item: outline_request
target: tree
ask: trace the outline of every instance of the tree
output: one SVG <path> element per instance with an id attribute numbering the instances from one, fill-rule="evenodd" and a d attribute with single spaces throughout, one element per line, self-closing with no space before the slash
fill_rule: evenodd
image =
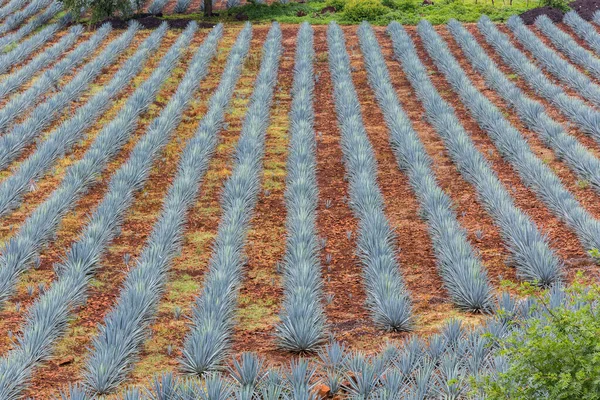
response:
<path id="1" fill-rule="evenodd" d="M 520 326 L 505 338 L 499 339 L 500 353 L 508 362 L 506 370 L 484 380 L 482 386 L 486 399 L 521 399 L 591 400 L 600 399 L 600 314 L 598 307 L 600 298 L 598 286 L 589 287 L 576 283 L 567 290 L 566 302 L 557 307 L 551 307 L 548 296 L 537 296 L 538 313 L 532 318 L 519 322 Z"/>
<path id="2" fill-rule="evenodd" d="M 213 15 L 212 10 L 212 0 L 203 0 L 204 2 L 204 15 L 205 17 L 209 17 Z"/>
<path id="3" fill-rule="evenodd" d="M 68 11 L 77 18 L 89 11 L 92 22 L 98 22 L 116 15 L 120 15 L 124 17 L 128 17 L 134 12 L 134 8 L 139 6 L 140 0 L 134 0 L 135 3 L 130 0 L 62 0 L 64 9 Z"/>

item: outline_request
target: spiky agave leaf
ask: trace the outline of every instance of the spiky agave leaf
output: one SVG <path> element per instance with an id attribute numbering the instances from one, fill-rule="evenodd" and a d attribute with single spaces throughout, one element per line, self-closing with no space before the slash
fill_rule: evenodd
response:
<path id="1" fill-rule="evenodd" d="M 15 31 L 5 35 L 0 38 L 0 48 L 7 48 L 5 47 L 17 43 L 23 38 L 42 26 L 52 19 L 55 15 L 61 11 L 63 7 L 61 2 L 53 1 L 44 11 L 35 17 L 30 19 L 28 22 Z"/>
<path id="2" fill-rule="evenodd" d="M 400 167 L 408 173 L 411 185 L 421 204 L 421 208 L 429 228 L 441 275 L 453 300 L 459 307 L 474 311 L 489 310 L 491 303 L 491 288 L 480 261 L 468 241 L 465 230 L 459 225 L 450 199 L 437 184 L 432 168 L 432 162 L 406 114 L 403 111 L 391 82 L 387 68 L 377 41 L 371 28 L 367 23 L 363 23 L 359 29 L 359 40 L 364 56 L 369 80 L 380 106 L 384 112 L 385 120 L 390 132 L 390 143 Z"/>
<path id="3" fill-rule="evenodd" d="M 93 276 L 100 257 L 114 236 L 126 209 L 133 203 L 133 193 L 148 176 L 131 167 L 130 162 L 118 171 L 109 184 L 109 189 L 105 197 L 90 218 L 79 240 L 73 244 L 60 264 L 55 267 L 58 278 L 32 305 L 23 330 L 23 339 L 13 352 L 9 352 L 0 362 L 0 368 L 7 366 L 17 374 L 21 374 L 18 380 L 13 379 L 13 372 L 0 375 L 0 390 L 18 394 L 27 383 L 33 367 L 51 354 L 52 345 L 62 336 L 74 306 L 82 304 L 85 300 L 87 284 Z M 134 93 L 122 109 L 118 116 L 99 133 L 94 142 L 81 160 L 69 169 L 61 187 L 51 195 L 50 201 L 34 212 L 45 213 L 49 210 L 56 211 L 53 207 L 69 207 L 76 197 L 64 197 L 70 187 L 79 190 L 86 182 L 90 185 L 98 170 L 102 168 L 127 140 L 134 130 L 137 117 L 156 96 L 161 82 L 165 80 L 180 57 L 181 51 L 189 42 L 195 29 L 188 29 L 176 42 L 163 58 L 155 72 Z M 149 39 L 157 37 L 151 34 Z"/>
<path id="4" fill-rule="evenodd" d="M 532 270 L 547 270 L 559 273 L 561 266 L 559 259 L 550 247 L 548 238 L 541 233 L 533 221 L 520 209 L 516 207 L 511 196 L 502 184 L 486 159 L 478 150 L 456 116 L 453 108 L 443 100 L 431 82 L 410 38 L 398 23 L 391 23 L 388 28 L 388 32 L 392 39 L 395 53 L 400 60 L 410 82 L 418 97 L 424 104 L 427 118 L 442 138 L 452 160 L 458 167 L 463 177 L 474 186 L 485 209 L 493 218 L 500 231 L 517 267 Z"/>
<path id="5" fill-rule="evenodd" d="M 226 181 L 221 195 L 222 215 L 202 291 L 197 298 L 192 317 L 192 326 L 186 337 L 180 361 L 181 367 L 187 373 L 200 375 L 221 366 L 228 353 L 237 301 L 237 294 L 241 280 L 245 261 L 243 255 L 244 244 L 260 187 L 259 175 L 262 168 L 261 162 L 264 154 L 265 136 L 281 52 L 281 31 L 278 23 L 273 23 L 263 47 L 263 58 L 249 106 L 233 158 L 233 172 Z"/>
<path id="6" fill-rule="evenodd" d="M 0 303 L 4 302 L 12 293 L 16 282 L 21 273 L 25 271 L 34 259 L 41 248 L 52 239 L 59 222 L 68 209 L 70 192 L 81 190 L 78 186 L 74 185 L 67 174 L 64 182 L 58 190 L 29 216 L 21 227 L 18 233 L 5 244 L 0 261 L 2 268 L 0 268 Z M 112 60 L 129 45 L 139 25 L 134 25 L 109 45 L 99 57 L 106 56 Z M 10 134 L 0 137 L 0 142 L 7 144 L 11 137 Z M 111 29 L 107 28 L 98 33 L 97 39 L 102 38 Z M 21 125 L 19 125 L 14 129 L 19 130 L 18 126 L 26 126 L 29 119 Z M 30 118 L 44 118 L 44 116 L 37 115 Z M 81 76 L 81 81 L 85 78 Z"/>
<path id="7" fill-rule="evenodd" d="M 33 58 L 30 62 L 13 72 L 0 82 L 0 96 L 3 98 L 17 90 L 23 84 L 28 81 L 37 73 L 64 54 L 77 40 L 83 31 L 82 25 L 76 25 L 71 28 L 68 34 L 64 35 L 61 39 L 52 46 Z"/>
<path id="8" fill-rule="evenodd" d="M 148 326 L 154 318 L 159 301 L 163 294 L 167 269 L 177 252 L 181 238 L 187 209 L 193 202 L 197 188 L 197 181 L 188 179 L 188 171 L 181 169 L 168 193 L 160 216 L 135 266 L 127 275 L 116 305 L 105 318 L 99 334 L 93 339 L 91 354 L 86 364 L 84 373 L 86 385 L 99 394 L 104 394 L 114 389 L 125 379 L 148 333 Z M 166 146 L 172 133 L 178 125 L 187 105 L 208 72 L 208 67 L 216 51 L 224 28 L 219 24 L 212 30 L 203 43 L 197 50 L 187 70 L 176 91 L 158 117 L 151 122 L 145 134 L 136 144 L 127 162 L 117 174 L 121 173 L 147 177 L 154 161 Z M 204 168 L 199 168 L 200 177 L 207 167 L 207 157 L 200 157 Z M 138 181 L 135 186 L 141 187 L 142 181 Z"/>
<path id="9" fill-rule="evenodd" d="M 7 17 L 0 25 L 0 36 L 16 28 L 29 18 L 37 13 L 41 10 L 49 5 L 51 0 L 32 0 L 22 9 L 15 12 L 7 16 Z"/>
<path id="10" fill-rule="evenodd" d="M 24 142 L 29 144 L 33 137 L 57 115 L 67 102 L 73 100 L 77 94 L 87 88 L 87 84 L 107 66 L 116 60 L 117 56 L 127 48 L 140 26 L 138 23 L 132 23 L 126 34 L 113 41 L 98 55 L 90 61 L 58 92 L 36 107 L 27 119 L 10 129 L 10 124 L 25 110 L 39 102 L 44 94 L 59 84 L 61 78 L 83 63 L 104 40 L 112 29 L 110 24 L 105 24 L 92 36 L 84 42 L 78 45 L 75 49 L 46 71 L 26 90 L 11 98 L 0 111 L 0 129 L 11 136 L 4 136 L 0 143 L 0 165 L 2 169 L 8 165 L 14 152 L 19 150 L 18 145 Z M 18 134 L 24 135 L 23 140 Z"/>
<path id="11" fill-rule="evenodd" d="M 572 10 L 565 14 L 563 18 L 563 22 L 571 28 L 580 38 L 584 39 L 587 44 L 593 49 L 597 56 L 600 54 L 600 34 L 596 30 L 592 24 L 580 17 L 576 11 Z"/>
<path id="12" fill-rule="evenodd" d="M 243 352 L 239 359 L 234 359 L 233 363 L 228 369 L 230 374 L 236 385 L 235 391 L 236 393 L 236 398 L 240 400 L 252 400 L 264 376 L 265 372 L 263 369 L 264 359 L 253 353 Z"/>
<path id="13" fill-rule="evenodd" d="M 344 162 L 349 182 L 350 204 L 358 220 L 359 228 L 357 239 L 358 253 L 363 266 L 368 305 L 376 324 L 387 330 L 409 330 L 411 325 L 411 302 L 396 260 L 396 250 L 393 243 L 394 235 L 389 222 L 385 215 L 382 195 L 376 180 L 377 166 L 372 146 L 367 136 L 360 111 L 360 106 L 350 73 L 350 63 L 345 47 L 345 40 L 341 28 L 332 22 L 328 28 L 329 65 L 334 88 L 334 97 L 339 127 L 341 132 L 341 144 Z"/>
<path id="14" fill-rule="evenodd" d="M 316 372 L 316 368 L 306 359 L 301 358 L 297 359 L 292 359 L 290 362 L 288 371 L 286 371 L 286 377 L 289 388 L 291 398 L 301 400 L 316 400 L 317 397 L 313 390 L 314 386 L 314 380 L 313 378 Z"/>
<path id="15" fill-rule="evenodd" d="M 486 17 L 481 17 L 477 25 L 484 38 L 497 52 L 505 63 L 521 77 L 534 91 L 552 104 L 564 115 L 584 132 L 592 135 L 596 140 L 600 140 L 600 112 L 578 97 L 570 96 L 558 85 L 549 80 L 539 67 L 532 63 L 528 57 L 515 47 L 504 33 L 499 31 L 493 23 Z"/>
<path id="16" fill-rule="evenodd" d="M 518 41 L 531 53 L 533 57 L 539 61 L 540 65 L 556 78 L 573 89 L 595 105 L 600 105 L 600 85 L 594 83 L 591 79 L 576 68 L 563 58 L 558 55 L 555 51 L 544 44 L 541 39 L 525 26 L 519 16 L 514 15 L 507 20 L 507 25 L 511 30 Z"/>
<path id="17" fill-rule="evenodd" d="M 119 69 L 110 82 L 78 109 L 72 117 L 48 134 L 47 139 L 39 145 L 34 153 L 21 163 L 16 171 L 0 184 L 0 216 L 4 215 L 21 204 L 23 196 L 40 177 L 81 138 L 86 129 L 90 127 L 111 104 L 113 99 L 118 95 L 141 69 L 145 61 L 158 47 L 167 29 L 166 21 L 148 37 L 144 41 L 133 56 Z"/>
<path id="18" fill-rule="evenodd" d="M 313 65 L 314 60 L 313 31 L 308 23 L 304 23 L 298 32 L 290 117 L 290 141 L 288 154 L 286 186 L 287 231 L 286 252 L 284 260 L 284 297 L 276 334 L 280 345 L 283 349 L 299 352 L 313 351 L 324 341 L 325 319 L 322 304 L 322 282 L 319 259 L 319 246 L 316 225 L 316 209 L 318 201 L 318 192 L 316 178 L 316 145 L 314 127 L 313 95 L 314 87 Z"/>
<path id="19" fill-rule="evenodd" d="M 504 158 L 512 165 L 523 182 L 534 191 L 539 199 L 546 204 L 551 211 L 574 231 L 582 243 L 588 250 L 592 248 L 600 248 L 600 222 L 589 213 L 563 184 L 558 176 L 539 158 L 534 154 L 525 138 L 504 116 L 498 108 L 472 84 L 469 78 L 453 56 L 449 53 L 444 53 L 448 48 L 446 44 L 435 31 L 431 25 L 422 21 L 419 25 L 419 31 L 428 52 L 479 125 L 488 135 Z M 543 277 L 551 273 L 550 282 L 543 282 L 547 285 L 560 280 L 563 266 L 559 264 L 556 270 L 547 272 Z"/>

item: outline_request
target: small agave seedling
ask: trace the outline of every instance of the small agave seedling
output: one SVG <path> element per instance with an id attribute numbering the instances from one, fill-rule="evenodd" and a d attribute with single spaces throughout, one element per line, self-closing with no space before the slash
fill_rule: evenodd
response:
<path id="1" fill-rule="evenodd" d="M 329 293 L 324 296 L 325 302 L 326 305 L 330 305 L 333 301 L 335 296 L 333 293 Z"/>
<path id="2" fill-rule="evenodd" d="M 181 307 L 177 306 L 175 308 L 174 306 L 173 312 L 174 318 L 177 320 L 179 320 L 182 315 L 183 311 Z"/>

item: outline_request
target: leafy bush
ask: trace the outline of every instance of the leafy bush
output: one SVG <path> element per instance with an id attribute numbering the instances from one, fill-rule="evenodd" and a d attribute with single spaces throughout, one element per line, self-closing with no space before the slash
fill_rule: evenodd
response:
<path id="1" fill-rule="evenodd" d="M 421 6 L 420 4 L 412 0 L 400 0 L 402 1 L 394 0 L 384 0 L 383 5 L 394 9 L 400 11 L 413 13 L 418 11 Z M 393 3 L 392 7 L 386 3 Z"/>
<path id="2" fill-rule="evenodd" d="M 339 11 L 343 11 L 346 4 L 346 0 L 327 0 L 327 5 L 330 6 L 334 7 L 336 11 L 341 12 Z"/>
<path id="3" fill-rule="evenodd" d="M 576 282 L 572 287 L 566 289 L 567 297 L 565 302 L 557 307 L 548 297 L 537 295 L 539 316 L 526 321 L 521 328 L 514 330 L 512 334 L 500 340 L 500 354 L 508 360 L 508 367 L 494 379 L 485 379 L 482 385 L 487 399 L 594 399 L 600 399 L 600 347 L 598 341 L 600 334 L 600 317 L 597 303 L 600 298 L 600 286 L 587 287 Z"/>
<path id="4" fill-rule="evenodd" d="M 79 12 L 82 10 L 89 10 L 91 14 L 91 22 L 97 22 L 116 15 L 120 15 L 126 17 L 131 15 L 134 11 L 141 10 L 142 2 L 137 0 L 133 1 L 127 0 L 62 0 L 63 5 L 65 10 L 71 11 L 72 15 L 83 15 Z"/>
<path id="5" fill-rule="evenodd" d="M 346 17 L 349 21 L 360 22 L 367 20 L 372 21 L 385 14 L 390 10 L 382 4 L 382 0 L 348 0 L 344 8 L 344 12 Z"/>
<path id="6" fill-rule="evenodd" d="M 547 6 L 557 8 L 563 11 L 567 11 L 570 9 L 568 5 L 569 1 L 563 0 L 541 0 L 541 2 L 540 2 L 542 6 Z"/>

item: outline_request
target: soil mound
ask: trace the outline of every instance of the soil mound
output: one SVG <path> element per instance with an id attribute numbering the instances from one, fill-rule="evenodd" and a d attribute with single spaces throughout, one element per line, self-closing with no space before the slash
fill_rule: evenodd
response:
<path id="1" fill-rule="evenodd" d="M 531 9 L 519 15 L 526 25 L 532 25 L 535 21 L 537 17 L 541 15 L 545 15 L 549 17 L 553 22 L 561 22 L 565 13 L 561 10 L 556 8 L 547 6 Z M 580 1 L 586 1 L 582 0 Z"/>
<path id="2" fill-rule="evenodd" d="M 554 22 L 562 22 L 564 12 L 559 9 L 547 6 L 546 7 L 542 7 L 531 9 L 521 14 L 520 16 L 525 24 L 530 25 L 534 23 L 536 18 L 540 15 L 546 15 Z M 584 19 L 590 21 L 593 19 L 594 13 L 600 9 L 600 0 L 576 0 L 569 3 L 569 7 L 580 15 Z"/>
<path id="3" fill-rule="evenodd" d="M 600 0 L 577 0 L 569 3 L 569 7 L 574 10 L 584 19 L 590 21 L 593 19 L 593 16 L 596 11 L 600 10 Z"/>

